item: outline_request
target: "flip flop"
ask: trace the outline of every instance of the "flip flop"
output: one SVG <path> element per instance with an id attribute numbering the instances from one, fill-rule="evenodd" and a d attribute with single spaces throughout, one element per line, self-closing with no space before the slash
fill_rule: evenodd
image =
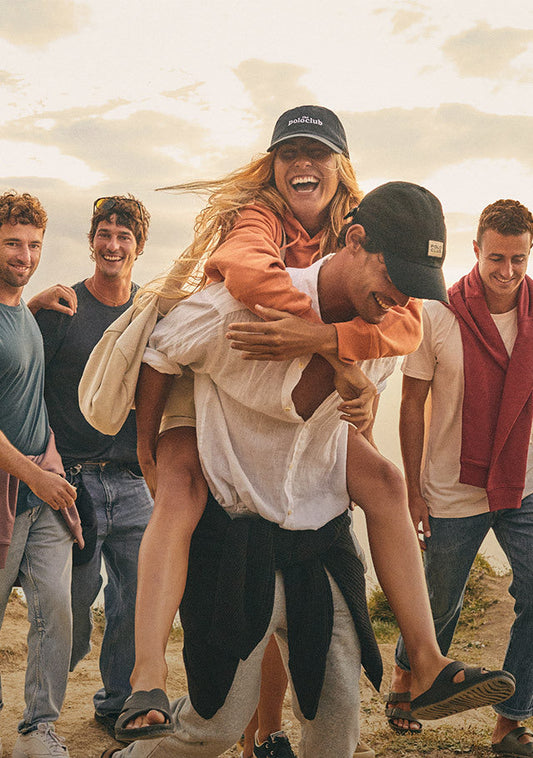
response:
<path id="1" fill-rule="evenodd" d="M 509 758 L 521 758 L 529 756 L 533 756 L 533 742 L 523 743 L 519 741 L 520 736 L 527 735 L 533 737 L 533 733 L 525 727 L 521 726 L 516 728 L 511 731 L 498 743 L 492 743 L 492 750 L 495 754 Z"/>
<path id="2" fill-rule="evenodd" d="M 387 719 L 390 727 L 394 732 L 401 735 L 412 734 L 420 734 L 422 730 L 422 723 L 413 717 L 411 710 L 406 710 L 392 705 L 395 703 L 406 702 L 410 702 L 411 698 L 411 694 L 409 691 L 405 692 L 398 692 L 390 691 L 385 700 L 386 704 L 385 713 Z M 393 723 L 400 719 L 416 723 L 419 727 L 413 729 L 411 726 L 403 727 L 395 723 Z"/>
<path id="3" fill-rule="evenodd" d="M 431 687 L 411 702 L 411 709 L 413 716 L 417 719 L 438 719 L 467 710 L 497 703 L 509 698 L 515 692 L 515 679 L 511 674 L 503 670 L 489 671 L 479 667 L 472 667 L 458 661 L 453 661 L 445 667 L 435 679 Z M 454 682 L 453 678 L 459 672 L 464 670 L 464 681 Z"/>
<path id="4" fill-rule="evenodd" d="M 172 721 L 169 700 L 164 690 L 156 688 L 149 691 L 140 690 L 131 694 L 126 700 L 115 725 L 115 738 L 120 741 L 128 743 L 138 740 L 168 736 L 174 732 L 174 725 Z M 127 724 L 139 716 L 145 715 L 152 710 L 160 711 L 165 718 L 165 722 L 134 728 L 126 728 Z"/>

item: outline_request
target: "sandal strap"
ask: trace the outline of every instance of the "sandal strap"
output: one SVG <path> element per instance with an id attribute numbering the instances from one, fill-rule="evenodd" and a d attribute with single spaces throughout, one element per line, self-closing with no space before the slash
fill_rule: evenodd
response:
<path id="1" fill-rule="evenodd" d="M 410 691 L 402 692 L 398 692 L 390 691 L 386 697 L 384 698 L 384 702 L 388 703 L 409 702 L 411 701 L 411 695 Z"/>

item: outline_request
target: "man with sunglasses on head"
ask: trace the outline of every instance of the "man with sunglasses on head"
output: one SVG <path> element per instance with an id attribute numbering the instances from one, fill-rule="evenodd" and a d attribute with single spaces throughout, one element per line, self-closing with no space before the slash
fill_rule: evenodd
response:
<path id="1" fill-rule="evenodd" d="M 95 719 L 113 733 L 115 720 L 131 690 L 129 680 L 134 662 L 134 621 L 138 552 L 142 536 L 151 514 L 152 501 L 137 462 L 135 416 L 133 410 L 117 435 L 103 435 L 87 423 L 80 410 L 78 402 L 78 386 L 89 355 L 107 327 L 131 305 L 137 288 L 132 281 L 132 269 L 146 242 L 150 217 L 143 204 L 131 196 L 113 196 L 95 200 L 88 239 L 95 267 L 91 276 L 69 288 L 56 286 L 34 297 L 29 303 L 43 335 L 46 362 L 45 395 L 51 423 L 68 477 L 77 488 L 81 511 L 85 511 L 86 549 L 74 553 L 72 586 L 73 640 L 70 670 L 89 652 L 92 626 L 91 608 L 102 585 L 101 564 L 103 557 L 107 574 L 105 593 L 105 628 L 100 657 L 103 686 L 94 696 Z M 62 303 L 63 313 L 56 309 Z"/>

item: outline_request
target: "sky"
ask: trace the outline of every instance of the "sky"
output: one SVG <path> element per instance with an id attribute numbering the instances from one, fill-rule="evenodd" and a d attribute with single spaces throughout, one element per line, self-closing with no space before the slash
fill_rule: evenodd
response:
<path id="1" fill-rule="evenodd" d="M 446 217 L 449 242 L 444 274 L 450 284 L 473 265 L 472 241 L 481 209 L 501 196 L 517 199 L 533 209 L 533 5 L 522 0 L 407 0 L 352 2 L 343 0 L 271 0 L 267 3 L 233 0 L 2 0 L 0 16 L 0 191 L 10 188 L 38 195 L 50 216 L 41 266 L 26 289 L 28 295 L 57 282 L 70 284 L 91 274 L 87 237 L 92 205 L 97 197 L 131 192 L 145 203 L 153 217 L 148 245 L 136 266 L 135 277 L 140 284 L 161 273 L 191 240 L 195 215 L 202 206 L 199 198 L 154 191 L 157 187 L 198 179 L 219 178 L 266 150 L 276 118 L 286 109 L 303 104 L 320 104 L 335 110 L 344 124 L 360 184 L 365 192 L 388 180 L 407 180 L 425 185 L 441 199 Z M 390 432 L 397 407 L 398 378 L 377 421 L 384 453 L 399 459 L 397 435 Z"/>

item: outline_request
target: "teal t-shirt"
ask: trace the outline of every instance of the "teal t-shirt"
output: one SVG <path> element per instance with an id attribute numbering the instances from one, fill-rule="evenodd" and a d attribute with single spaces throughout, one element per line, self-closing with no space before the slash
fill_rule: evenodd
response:
<path id="1" fill-rule="evenodd" d="M 41 334 L 33 316 L 24 303 L 17 306 L 10 306 L 0 303 L 0 428 L 10 442 L 21 452 L 26 455 L 39 455 L 45 451 L 50 434 L 47 411 L 44 400 L 44 352 Z M 21 481 L 17 503 L 17 515 L 28 508 L 27 497 L 30 489 Z"/>

